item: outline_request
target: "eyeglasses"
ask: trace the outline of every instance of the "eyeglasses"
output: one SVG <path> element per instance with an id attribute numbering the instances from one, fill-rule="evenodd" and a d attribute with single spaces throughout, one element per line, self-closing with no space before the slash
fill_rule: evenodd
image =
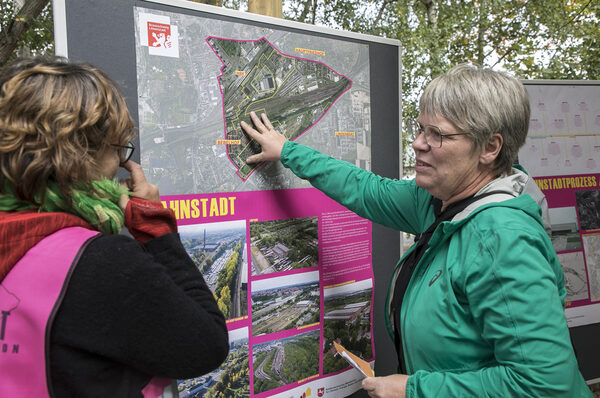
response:
<path id="1" fill-rule="evenodd" d="M 465 132 L 448 134 L 442 132 L 439 127 L 432 125 L 421 125 L 417 120 L 411 120 L 409 125 L 411 129 L 411 134 L 414 142 L 423 131 L 425 140 L 429 146 L 434 147 L 441 148 L 442 144 L 443 137 L 446 137 L 462 135 L 468 135 Z"/>
<path id="2" fill-rule="evenodd" d="M 135 148 L 134 144 L 130 142 L 130 143 L 126 145 L 110 144 L 113 146 L 119 148 L 119 153 L 120 163 L 121 165 L 125 163 L 130 159 L 133 154 L 135 150 Z"/>

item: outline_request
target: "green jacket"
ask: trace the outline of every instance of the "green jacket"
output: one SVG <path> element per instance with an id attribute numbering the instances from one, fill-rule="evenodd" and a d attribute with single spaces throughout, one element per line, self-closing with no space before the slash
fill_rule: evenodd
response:
<path id="1" fill-rule="evenodd" d="M 400 317 L 404 352 L 408 372 L 407 397 L 593 397 L 580 373 L 571 345 L 564 309 L 565 290 L 563 272 L 550 240 L 545 232 L 541 208 L 528 192 L 540 192 L 528 175 L 515 169 L 513 175 L 493 181 L 479 192 L 503 190 L 507 195 L 487 196 L 487 204 L 475 203 L 456 216 L 452 221 L 439 224 L 429 243 L 429 248 L 418 264 L 405 293 Z M 401 181 L 384 178 L 296 143 L 286 141 L 281 158 L 283 165 L 336 201 L 365 218 L 395 229 L 415 234 L 425 231 L 435 218 L 430 193 L 416 186 L 415 181 Z M 389 311 L 385 314 L 388 331 L 393 336 Z M 394 277 L 388 291 L 388 305 L 396 282 Z M 400 261 L 395 269 L 398 274 Z"/>

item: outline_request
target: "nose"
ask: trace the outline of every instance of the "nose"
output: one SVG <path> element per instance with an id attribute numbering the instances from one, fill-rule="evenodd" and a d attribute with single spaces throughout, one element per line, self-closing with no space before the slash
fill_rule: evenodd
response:
<path id="1" fill-rule="evenodd" d="M 426 151 L 431 148 L 430 147 L 426 141 L 424 131 L 419 131 L 421 132 L 417 132 L 416 136 L 412 144 L 413 150 Z"/>

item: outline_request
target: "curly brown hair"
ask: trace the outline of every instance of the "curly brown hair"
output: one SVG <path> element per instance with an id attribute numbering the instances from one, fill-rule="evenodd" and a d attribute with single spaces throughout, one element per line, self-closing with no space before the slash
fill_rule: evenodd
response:
<path id="1" fill-rule="evenodd" d="M 69 190 L 75 184 L 89 184 L 98 174 L 97 156 L 114 144 L 123 145 L 129 142 L 135 134 L 133 122 L 124 99 L 113 80 L 95 66 L 85 63 L 73 63 L 61 58 L 35 58 L 18 60 L 0 71 L 0 192 L 9 186 L 16 197 L 38 206 L 43 203 L 48 180 L 54 180 L 69 202 L 71 198 Z"/>

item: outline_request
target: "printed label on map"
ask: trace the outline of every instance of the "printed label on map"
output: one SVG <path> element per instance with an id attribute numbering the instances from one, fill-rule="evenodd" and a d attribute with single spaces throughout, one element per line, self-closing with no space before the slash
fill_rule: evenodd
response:
<path id="1" fill-rule="evenodd" d="M 148 53 L 151 55 L 165 56 L 179 58 L 178 30 L 177 26 L 170 24 L 170 17 L 150 14 L 140 14 L 139 24 L 140 34 L 140 45 L 148 47 Z"/>

